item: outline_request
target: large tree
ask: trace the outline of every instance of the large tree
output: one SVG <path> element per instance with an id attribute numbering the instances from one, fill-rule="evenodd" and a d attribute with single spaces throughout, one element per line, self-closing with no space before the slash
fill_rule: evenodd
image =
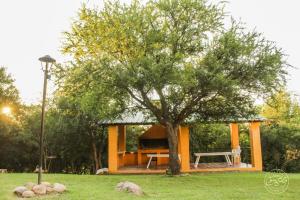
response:
<path id="1" fill-rule="evenodd" d="M 117 1 L 107 1 L 102 9 L 89 9 L 84 6 L 80 9 L 78 18 L 73 22 L 71 30 L 65 34 L 65 39 L 63 43 L 63 52 L 74 56 L 74 63 L 88 62 L 93 63 L 94 69 L 92 74 L 98 74 L 98 79 L 101 79 L 103 86 L 127 95 L 131 98 L 130 104 L 147 111 L 156 118 L 159 123 L 166 127 L 168 134 L 170 160 L 169 164 L 172 174 L 178 174 L 180 170 L 177 145 L 178 141 L 177 135 L 179 126 L 187 119 L 204 120 L 215 120 L 229 118 L 248 117 L 255 112 L 253 104 L 258 95 L 269 95 L 280 85 L 284 84 L 285 67 L 286 65 L 282 51 L 272 42 L 267 40 L 260 34 L 255 31 L 247 31 L 241 24 L 232 20 L 231 25 L 225 26 L 224 24 L 226 17 L 223 11 L 224 4 L 211 4 L 205 0 L 151 0 L 145 3 L 135 0 L 130 4 L 122 4 Z"/>

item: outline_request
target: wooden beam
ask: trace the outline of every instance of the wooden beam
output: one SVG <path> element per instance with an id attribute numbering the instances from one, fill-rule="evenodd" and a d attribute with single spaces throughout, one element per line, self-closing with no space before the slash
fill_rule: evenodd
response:
<path id="1" fill-rule="evenodd" d="M 126 151 L 126 126 L 122 125 L 119 125 L 118 128 L 119 133 L 118 136 L 118 151 Z"/>
<path id="2" fill-rule="evenodd" d="M 239 131 L 238 124 L 236 123 L 231 123 L 230 126 L 231 143 L 231 147 L 232 149 L 236 149 L 240 148 L 239 139 Z M 235 165 L 240 165 L 241 160 L 240 156 L 234 156 L 233 163 Z"/>
<path id="3" fill-rule="evenodd" d="M 116 126 L 109 126 L 108 129 L 108 168 L 109 172 L 116 172 L 118 169 L 118 127 Z"/>
<path id="4" fill-rule="evenodd" d="M 256 170 L 261 171 L 262 171 L 262 157 L 261 146 L 260 131 L 260 127 L 259 129 L 260 123 L 258 122 L 251 122 L 250 125 L 250 135 L 251 153 L 252 165 Z"/>
<path id="5" fill-rule="evenodd" d="M 180 126 L 179 128 L 179 132 L 178 137 L 179 135 L 179 140 L 178 145 L 179 145 L 178 149 L 180 154 L 181 162 L 181 171 L 184 172 L 189 172 L 190 170 L 190 160 L 189 143 L 189 127 L 185 126 Z"/>
<path id="6" fill-rule="evenodd" d="M 230 125 L 231 141 L 231 148 L 234 149 L 238 147 L 239 145 L 239 133 L 238 124 L 236 123 L 231 123 Z"/>
<path id="7" fill-rule="evenodd" d="M 118 128 L 118 152 L 121 152 L 119 153 L 118 154 L 118 167 L 123 166 L 124 166 L 125 161 L 124 158 L 125 160 L 126 144 L 126 126 L 124 125 L 119 125 Z"/>

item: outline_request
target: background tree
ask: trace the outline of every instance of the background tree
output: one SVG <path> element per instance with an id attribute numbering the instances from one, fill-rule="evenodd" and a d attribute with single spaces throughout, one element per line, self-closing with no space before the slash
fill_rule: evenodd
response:
<path id="1" fill-rule="evenodd" d="M 168 134 L 170 160 L 169 164 L 172 174 L 178 174 L 180 170 L 177 145 L 178 141 L 177 134 L 179 125 L 189 118 L 201 120 L 247 117 L 255 113 L 253 103 L 257 95 L 267 95 L 283 84 L 285 63 L 281 49 L 276 47 L 274 43 L 267 40 L 258 33 L 254 31 L 247 32 L 241 24 L 233 22 L 229 28 L 225 28 L 223 6 L 211 4 L 204 0 L 167 0 L 149 1 L 144 4 L 136 0 L 129 5 L 109 0 L 101 10 L 87 8 L 83 6 L 79 12 L 79 17 L 73 22 L 71 31 L 66 33 L 63 45 L 63 51 L 74 56 L 74 62 L 78 63 L 89 60 L 95 66 L 93 72 L 113 91 L 125 92 L 131 98 L 130 105 L 134 104 L 137 108 L 148 111 L 151 115 L 155 116 L 158 122 L 166 127 Z M 159 104 L 152 102 L 154 98 L 159 100 Z"/>
<path id="2" fill-rule="evenodd" d="M 19 116 L 20 112 L 19 107 L 20 109 L 20 102 L 19 93 L 17 89 L 14 84 L 14 80 L 11 76 L 11 75 L 7 73 L 5 68 L 4 67 L 0 67 L 0 133 L 4 133 L 5 126 L 15 122 L 15 119 Z M 9 108 L 13 114 L 14 115 L 8 116 L 2 112 L 3 107 L 4 108 Z M 1 129 L 2 126 L 2 131 Z"/>
<path id="3" fill-rule="evenodd" d="M 23 125 L 22 120 L 25 116 L 26 110 L 24 106 L 20 104 L 19 93 L 17 89 L 14 84 L 14 79 L 6 71 L 4 67 L 0 67 L 0 168 L 13 169 L 17 171 L 24 170 L 28 167 L 30 167 L 31 163 L 34 159 L 34 156 L 31 155 L 34 146 L 27 136 L 28 135 L 23 134 Z M 3 113 L 2 109 L 6 107 L 11 110 L 11 113 Z"/>
<path id="4" fill-rule="evenodd" d="M 282 89 L 266 100 L 266 102 L 263 106 L 262 109 L 261 114 L 267 118 L 274 121 L 274 122 L 282 124 L 290 124 L 299 125 L 300 119 L 300 107 L 299 103 L 296 98 L 293 94 L 286 91 L 286 90 Z"/>
<path id="5" fill-rule="evenodd" d="M 262 126 L 261 133 L 262 131 L 262 146 L 264 154 L 263 155 L 264 170 L 268 171 L 276 168 L 280 168 L 288 172 L 300 172 L 300 128 L 299 124 L 300 120 L 300 107 L 299 102 L 293 94 L 289 92 L 284 89 L 282 89 L 266 100 L 266 103 L 262 106 L 261 111 L 261 115 L 269 119 L 270 122 Z"/>
<path id="6" fill-rule="evenodd" d="M 45 154 L 48 156 L 56 156 L 52 163 L 52 167 L 51 170 L 60 172 L 62 170 L 68 173 L 93 173 L 98 169 L 102 167 L 102 160 L 103 148 L 101 148 L 100 144 L 105 138 L 105 131 L 94 128 L 91 117 L 83 112 L 78 104 L 71 101 L 69 97 L 57 97 L 54 105 L 48 110 L 46 129 L 46 145 Z"/>
<path id="7" fill-rule="evenodd" d="M 63 69 L 58 67 L 54 73 L 57 79 L 57 82 L 59 86 L 55 96 L 56 100 L 56 105 L 59 113 L 66 119 L 63 120 L 75 120 L 80 127 L 78 131 L 85 135 L 87 141 L 90 145 L 90 148 L 94 162 L 94 171 L 95 171 L 103 167 L 102 163 L 103 157 L 102 158 L 107 137 L 107 129 L 99 124 L 99 120 L 108 120 L 118 116 L 123 109 L 125 95 L 122 99 L 113 97 L 120 95 L 118 93 L 110 90 L 110 88 L 104 87 L 103 81 L 97 70 L 95 72 L 95 66 L 86 60 L 75 64 L 71 64 Z"/>
<path id="8" fill-rule="evenodd" d="M 3 135 L 7 134 L 12 131 L 9 129 L 13 128 L 16 122 L 15 118 L 18 117 L 19 113 L 19 93 L 16 87 L 15 87 L 13 78 L 7 73 L 5 68 L 4 67 L 0 67 L 0 134 Z M 12 110 L 10 111 L 13 112 L 13 115 L 8 115 L 2 112 L 4 108 L 8 108 Z"/>
<path id="9" fill-rule="evenodd" d="M 16 87 L 15 87 L 13 78 L 8 74 L 7 73 L 5 68 L 4 67 L 0 67 L 0 104 L 1 102 L 0 107 L 4 105 L 5 104 L 9 105 L 12 104 L 19 102 L 19 93 Z"/>

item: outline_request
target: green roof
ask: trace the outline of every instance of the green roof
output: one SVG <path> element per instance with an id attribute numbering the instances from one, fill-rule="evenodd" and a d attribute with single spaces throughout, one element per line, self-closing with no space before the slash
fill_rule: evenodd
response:
<path id="1" fill-rule="evenodd" d="M 132 124 L 143 125 L 150 124 L 154 124 L 158 123 L 156 119 L 155 121 L 155 118 L 146 117 L 146 115 L 141 112 L 134 113 L 128 112 L 130 113 L 123 113 L 121 116 L 121 117 L 113 119 L 99 121 L 99 124 L 105 124 L 110 125 L 114 124 L 118 125 L 125 124 L 129 125 Z"/>
<path id="2" fill-rule="evenodd" d="M 154 117 L 150 117 L 142 112 L 135 112 L 137 113 L 127 112 L 129 113 L 124 113 L 118 118 L 107 120 L 105 120 L 99 121 L 99 124 L 106 125 L 141 125 L 158 124 L 158 122 Z M 190 119 L 186 120 L 184 124 L 191 124 L 199 122 L 200 123 L 226 123 L 241 122 L 239 123 L 248 122 L 259 122 L 266 121 L 266 118 L 257 115 L 246 118 L 236 118 L 238 119 L 229 118 L 216 120 L 210 119 L 212 120 L 201 120 L 203 121 L 198 120 L 194 120 Z"/>

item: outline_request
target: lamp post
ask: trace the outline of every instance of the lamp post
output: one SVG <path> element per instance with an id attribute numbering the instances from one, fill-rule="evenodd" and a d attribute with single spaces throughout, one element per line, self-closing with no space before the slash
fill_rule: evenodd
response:
<path id="1" fill-rule="evenodd" d="M 38 180 L 38 184 L 41 184 L 42 174 L 43 156 L 43 143 L 44 127 L 45 109 L 45 103 L 46 97 L 47 83 L 49 67 L 54 63 L 56 62 L 55 59 L 52 58 L 48 55 L 47 55 L 38 59 L 42 64 L 43 68 L 42 69 L 44 72 L 44 76 L 43 95 L 42 105 L 41 124 L 41 128 L 39 142 L 39 154 L 40 152 L 39 159 L 39 165 Z M 43 63 L 45 63 L 44 67 L 43 64 Z M 50 66 L 49 65 L 50 63 Z"/>

